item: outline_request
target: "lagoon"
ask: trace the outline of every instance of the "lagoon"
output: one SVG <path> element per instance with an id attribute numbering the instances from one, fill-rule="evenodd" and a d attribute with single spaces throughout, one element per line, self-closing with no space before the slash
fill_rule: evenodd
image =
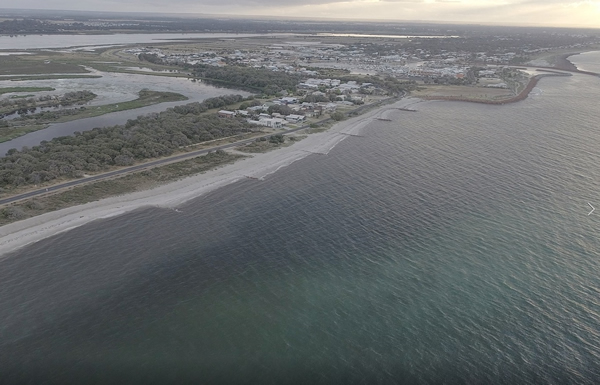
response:
<path id="1" fill-rule="evenodd" d="M 4 156 L 8 150 L 13 148 L 20 149 L 24 146 L 30 147 L 59 136 L 71 135 L 77 131 L 84 131 L 99 127 L 110 126 L 124 123 L 129 119 L 134 119 L 140 115 L 162 111 L 170 107 L 195 102 L 200 102 L 208 98 L 230 94 L 251 95 L 247 92 L 211 86 L 199 81 L 194 81 L 184 78 L 122 73 L 103 72 L 93 70 L 92 74 L 102 76 L 98 78 L 57 79 L 22 81 L 0 81 L 0 88 L 12 86 L 27 87 L 33 86 L 40 87 L 52 87 L 56 90 L 36 93 L 36 95 L 56 95 L 74 91 L 89 90 L 99 96 L 86 106 L 89 108 L 101 105 L 123 102 L 136 99 L 139 91 L 145 88 L 156 91 L 180 93 L 188 97 L 187 101 L 172 102 L 162 103 L 132 110 L 121 111 L 100 116 L 63 123 L 53 124 L 44 130 L 36 131 L 4 143 L 0 143 L 0 156 Z"/>

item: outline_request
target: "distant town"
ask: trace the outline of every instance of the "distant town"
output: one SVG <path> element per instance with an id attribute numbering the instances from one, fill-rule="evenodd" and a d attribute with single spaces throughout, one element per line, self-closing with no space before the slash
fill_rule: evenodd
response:
<path id="1" fill-rule="evenodd" d="M 591 29 L 536 28 L 414 23 L 392 23 L 279 20 L 164 17 L 160 21 L 143 15 L 78 13 L 61 14 L 38 11 L 0 11 L 0 38 L 5 48 L 0 51 L 0 140 L 7 147 L 0 160 L 0 225 L 72 205 L 79 204 L 190 175 L 252 155 L 294 145 L 309 135 L 341 130 L 339 122 L 367 112 L 374 119 L 390 121 L 378 113 L 393 105 L 396 110 L 416 112 L 411 105 L 426 100 L 450 100 L 494 104 L 512 103 L 525 99 L 543 76 L 570 76 L 574 73 L 599 76 L 573 66 L 568 56 L 600 48 L 600 31 Z M 66 129 L 49 140 L 20 142 L 20 138 L 52 126 Z M 107 127 L 103 118 L 95 125 L 68 132 L 69 122 L 86 124 L 92 117 L 115 118 L 130 109 L 129 114 Z M 37 40 L 51 43 L 49 48 L 28 47 L 21 43 Z M 51 45 L 55 34 L 65 38 L 61 46 Z M 90 178 L 108 185 L 105 190 L 93 187 Z"/>

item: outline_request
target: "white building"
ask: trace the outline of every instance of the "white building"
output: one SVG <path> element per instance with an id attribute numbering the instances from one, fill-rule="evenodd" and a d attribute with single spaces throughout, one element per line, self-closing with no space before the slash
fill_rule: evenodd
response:
<path id="1" fill-rule="evenodd" d="M 277 118 L 262 118 L 258 120 L 254 120 L 248 119 L 248 123 L 271 128 L 282 128 L 285 122 L 283 119 Z"/>
<path id="2" fill-rule="evenodd" d="M 291 123 L 297 123 L 305 121 L 306 117 L 303 115 L 290 114 L 285 117 L 285 121 L 286 120 Z"/>

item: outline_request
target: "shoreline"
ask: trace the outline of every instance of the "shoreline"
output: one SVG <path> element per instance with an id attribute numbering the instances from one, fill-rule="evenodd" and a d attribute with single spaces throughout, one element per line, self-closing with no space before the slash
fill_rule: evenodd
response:
<path id="1" fill-rule="evenodd" d="M 545 77 L 551 77 L 558 76 L 556 77 L 571 76 L 571 74 L 557 72 L 555 73 L 550 73 L 535 75 L 531 77 L 525 88 L 517 95 L 507 99 L 499 100 L 484 100 L 472 99 L 467 97 L 453 96 L 425 96 L 421 99 L 427 100 L 454 101 L 493 105 L 503 105 L 518 102 L 526 99 L 541 79 Z M 546 70 L 546 72 L 551 72 L 553 71 Z"/>
<path id="2" fill-rule="evenodd" d="M 599 73 L 581 70 L 567 58 L 572 56 L 579 55 L 585 52 L 591 51 L 583 51 L 564 54 L 557 56 L 556 63 L 554 66 L 525 66 L 537 69 L 538 71 L 547 73 L 532 76 L 524 89 L 519 94 L 507 99 L 499 100 L 484 100 L 472 99 L 467 97 L 453 96 L 423 96 L 422 99 L 427 100 L 455 101 L 494 105 L 500 105 L 518 102 L 526 99 L 538 83 L 541 78 L 552 76 L 570 76 L 574 73 L 600 77 Z"/>
<path id="3" fill-rule="evenodd" d="M 577 67 L 577 65 L 570 61 L 569 57 L 583 54 L 589 52 L 600 52 L 598 49 L 591 50 L 569 53 L 556 56 L 556 62 L 554 66 L 533 66 L 536 68 L 547 70 L 554 70 L 565 71 L 575 73 L 595 76 L 600 77 L 600 73 L 589 71 L 582 70 Z"/>
<path id="4" fill-rule="evenodd" d="M 312 134 L 291 146 L 265 153 L 261 153 L 219 168 L 151 189 L 109 198 L 40 215 L 0 227 L 0 259 L 11 253 L 28 245 L 67 231 L 99 219 L 114 217 L 144 207 L 153 207 L 173 209 L 186 202 L 243 179 L 254 179 L 259 183 L 268 176 L 287 166 L 312 154 L 326 155 L 339 143 L 353 134 L 358 134 L 367 125 L 374 120 L 385 117 L 387 111 L 401 109 L 423 101 L 419 99 L 407 97 L 392 104 L 385 105 L 358 116 L 337 123 L 326 131 Z"/>
<path id="5" fill-rule="evenodd" d="M 579 55 L 583 52 L 573 52 L 575 53 L 570 53 L 561 55 L 557 57 L 555 67 L 557 69 L 571 71 L 580 71 L 578 67 L 568 59 L 569 57 L 577 55 Z"/>

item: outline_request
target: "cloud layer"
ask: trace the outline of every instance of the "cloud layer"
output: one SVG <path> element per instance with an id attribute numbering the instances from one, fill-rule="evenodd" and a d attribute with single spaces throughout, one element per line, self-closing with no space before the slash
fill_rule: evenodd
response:
<path id="1" fill-rule="evenodd" d="M 171 0 L 167 1 L 161 0 L 89 0 L 77 3 L 67 0 L 3 0 L 2 8 L 94 10 L 99 11 L 186 13 L 277 16 L 286 17 L 310 17 L 399 20 L 425 20 L 443 22 L 493 23 L 500 24 L 543 25 L 600 27 L 600 0 L 301 0 Z"/>

